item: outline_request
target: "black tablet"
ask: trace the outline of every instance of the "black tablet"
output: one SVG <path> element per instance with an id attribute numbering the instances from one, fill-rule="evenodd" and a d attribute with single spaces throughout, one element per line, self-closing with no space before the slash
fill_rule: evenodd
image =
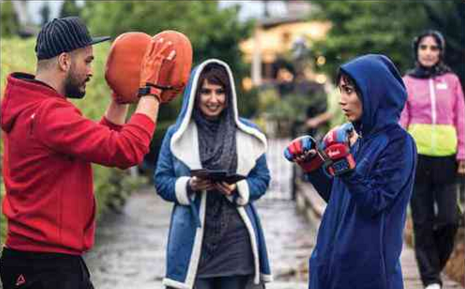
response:
<path id="1" fill-rule="evenodd" d="M 224 170 L 214 170 L 202 169 L 198 169 L 196 170 L 191 170 L 191 176 L 194 176 L 205 179 L 208 179 L 215 182 L 226 182 L 230 184 L 235 183 L 241 180 L 246 179 L 246 177 L 238 174 L 228 174 L 228 172 Z"/>

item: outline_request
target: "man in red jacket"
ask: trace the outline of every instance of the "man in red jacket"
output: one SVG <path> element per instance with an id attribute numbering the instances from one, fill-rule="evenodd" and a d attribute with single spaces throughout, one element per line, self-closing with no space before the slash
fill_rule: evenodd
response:
<path id="1" fill-rule="evenodd" d="M 109 37 L 92 38 L 83 22 L 77 16 L 52 20 L 43 27 L 37 38 L 36 52 L 38 61 L 36 75 L 15 72 L 9 76 L 1 106 L 1 127 L 3 131 L 4 151 L 3 175 L 6 189 L 3 209 L 8 221 L 8 229 L 6 243 L 2 253 L 0 273 L 4 289 L 18 288 L 85 289 L 93 288 L 89 273 L 81 255 L 93 246 L 95 226 L 95 202 L 93 187 L 91 163 L 122 168 L 127 168 L 138 164 L 149 150 L 149 145 L 154 133 L 159 104 L 163 101 L 161 91 L 152 87 L 167 82 L 165 72 L 173 65 L 175 54 L 171 43 L 151 42 L 150 52 L 144 57 L 141 74 L 141 83 L 152 84 L 151 87 L 142 87 L 146 95 L 141 95 L 135 112 L 125 125 L 128 106 L 112 101 L 100 123 L 87 119 L 67 98 L 83 98 L 86 91 L 86 84 L 92 77 L 91 63 L 94 59 L 92 45 L 109 39 Z"/>

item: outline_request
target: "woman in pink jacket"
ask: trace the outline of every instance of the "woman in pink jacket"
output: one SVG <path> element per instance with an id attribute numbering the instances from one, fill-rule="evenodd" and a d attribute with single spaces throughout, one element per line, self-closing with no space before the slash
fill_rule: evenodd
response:
<path id="1" fill-rule="evenodd" d="M 409 131 L 416 141 L 418 153 L 418 163 L 414 190 L 411 201 L 411 207 L 414 226 L 414 234 L 415 252 L 422 281 L 426 289 L 440 289 L 442 285 L 440 273 L 446 264 L 454 247 L 454 238 L 457 231 L 460 212 L 458 208 L 457 197 L 456 179 L 457 173 L 463 176 L 465 172 L 465 108 L 463 91 L 458 77 L 444 64 L 445 42 L 443 37 L 438 31 L 425 31 L 414 40 L 415 68 L 408 72 L 404 79 L 408 94 L 408 99 L 401 116 L 401 125 Z"/>

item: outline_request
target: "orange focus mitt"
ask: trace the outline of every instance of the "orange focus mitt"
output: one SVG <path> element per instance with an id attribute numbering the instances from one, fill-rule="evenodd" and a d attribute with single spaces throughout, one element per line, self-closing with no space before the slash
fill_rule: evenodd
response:
<path id="1" fill-rule="evenodd" d="M 191 44 L 188 38 L 183 34 L 179 32 L 171 30 L 166 30 L 157 34 L 152 38 L 155 40 L 163 39 L 165 42 L 169 42 L 173 44 L 173 47 L 176 52 L 174 60 L 174 65 L 169 76 L 166 80 L 166 83 L 159 83 L 164 89 L 162 89 L 161 102 L 168 102 L 183 91 L 188 82 L 191 70 L 192 64 L 193 53 Z"/>
<path id="2" fill-rule="evenodd" d="M 125 33 L 116 38 L 112 45 L 106 64 L 105 78 L 108 84 L 113 91 L 113 96 L 118 103 L 133 103 L 138 102 L 139 92 L 147 90 L 156 95 L 160 102 L 167 102 L 174 98 L 177 94 L 183 90 L 187 82 L 192 64 L 192 48 L 189 40 L 183 34 L 173 31 L 166 31 L 156 35 L 153 40 L 148 34 L 139 32 L 131 32 Z M 149 73 L 154 75 L 158 83 L 142 83 Z M 175 55 L 174 60 L 168 61 L 166 59 L 171 50 L 175 50 Z M 163 39 L 163 45 L 153 43 L 160 40 L 159 34 Z M 150 67 L 156 68 L 160 71 L 147 71 Z M 157 59 L 158 64 L 152 62 Z"/>
<path id="3" fill-rule="evenodd" d="M 151 41 L 150 35 L 140 32 L 128 32 L 117 37 L 112 44 L 108 58 L 106 63 L 105 78 L 108 84 L 113 91 L 113 96 L 118 103 L 133 103 L 138 101 L 138 93 L 140 81 L 140 73 L 142 60 Z"/>

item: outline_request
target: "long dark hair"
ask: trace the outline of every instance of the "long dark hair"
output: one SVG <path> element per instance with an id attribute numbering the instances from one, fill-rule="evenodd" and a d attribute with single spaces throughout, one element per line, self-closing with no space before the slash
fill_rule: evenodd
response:
<path id="1" fill-rule="evenodd" d="M 430 36 L 434 38 L 436 43 L 437 44 L 440 51 L 439 59 L 441 62 L 444 58 L 445 54 L 446 43 L 445 40 L 443 36 L 439 31 L 433 30 L 428 30 L 424 31 L 413 39 L 412 43 L 413 53 L 415 61 L 418 61 L 418 49 L 421 41 L 426 37 Z"/>
<path id="2" fill-rule="evenodd" d="M 446 45 L 445 40 L 443 36 L 439 31 L 433 30 L 426 30 L 421 33 L 413 39 L 412 46 L 415 64 L 414 68 L 407 72 L 408 75 L 418 78 L 428 78 L 438 76 L 452 71 L 444 62 Z M 438 62 L 432 67 L 425 67 L 419 62 L 418 55 L 418 49 L 421 42 L 424 38 L 429 36 L 433 37 L 440 51 L 439 58 Z"/>

